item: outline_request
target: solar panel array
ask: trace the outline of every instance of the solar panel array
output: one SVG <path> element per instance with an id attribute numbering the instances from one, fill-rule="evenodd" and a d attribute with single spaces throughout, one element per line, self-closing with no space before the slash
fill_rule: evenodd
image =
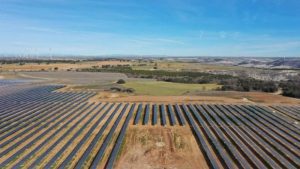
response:
<path id="1" fill-rule="evenodd" d="M 210 104 L 166 104 L 144 103 L 91 103 L 86 101 L 95 93 L 60 92 L 54 91 L 62 86 L 50 85 L 46 86 L 25 87 L 17 92 L 12 92 L 5 97 L 0 95 L 0 168 L 100 168 L 113 168 L 115 164 L 129 126 L 136 127 L 140 126 L 149 127 L 188 127 L 192 130 L 199 149 L 203 154 L 210 168 L 300 168 L 300 127 L 298 123 L 300 116 L 300 106 L 273 106 L 269 107 L 256 105 L 232 105 Z"/>

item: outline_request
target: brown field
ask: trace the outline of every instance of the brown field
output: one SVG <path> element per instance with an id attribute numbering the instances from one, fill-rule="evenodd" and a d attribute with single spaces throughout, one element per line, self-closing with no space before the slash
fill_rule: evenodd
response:
<path id="1" fill-rule="evenodd" d="M 219 65 L 209 64 L 190 62 L 186 62 L 172 61 L 168 61 L 162 60 L 164 61 L 158 61 L 158 60 L 154 63 L 144 62 L 141 64 L 145 64 L 147 65 L 140 66 L 136 63 L 133 64 L 133 68 L 135 69 L 144 70 L 152 70 L 155 65 L 157 66 L 157 69 L 162 70 L 178 71 L 182 70 L 187 71 L 213 71 L 218 70 L 216 71 L 227 70 L 241 70 L 252 69 L 250 68 L 246 68 L 235 66 Z"/>
<path id="2" fill-rule="evenodd" d="M 211 93 L 205 92 L 201 93 L 197 93 L 196 95 L 172 96 L 157 96 L 135 95 L 130 95 L 122 93 L 101 92 L 91 99 L 94 101 L 100 101 L 121 102 L 125 101 L 136 102 L 153 102 L 176 103 L 187 103 L 191 102 L 212 103 L 242 104 L 246 103 L 267 104 L 300 104 L 300 100 L 298 99 L 283 96 L 279 95 L 260 92 L 225 92 L 221 91 L 215 92 L 212 91 Z"/>
<path id="3" fill-rule="evenodd" d="M 189 128 L 185 127 L 155 127 L 133 126 L 128 129 L 125 140 L 124 147 L 120 155 L 118 165 L 117 163 L 115 169 L 125 169 L 132 168 L 130 169 L 150 168 L 167 168 L 165 169 L 178 168 L 192 169 L 196 168 L 207 169 L 208 167 L 203 156 L 201 152 L 196 149 L 198 145 Z"/>
<path id="4" fill-rule="evenodd" d="M 0 65 L 0 71 L 41 71 L 42 69 L 46 71 L 53 71 L 56 66 L 58 69 L 59 70 L 75 70 L 81 68 L 90 68 L 93 66 L 99 66 L 101 67 L 103 65 L 120 65 L 131 64 L 130 62 L 110 61 L 83 61 L 74 64 L 70 63 L 52 63 L 48 64 L 44 63 L 39 64 L 35 63 L 26 63 L 25 65 L 13 64 L 8 64 Z"/>

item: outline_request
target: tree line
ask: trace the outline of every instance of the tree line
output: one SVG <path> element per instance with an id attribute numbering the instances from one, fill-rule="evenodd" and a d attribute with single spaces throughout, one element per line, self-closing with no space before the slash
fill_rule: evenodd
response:
<path id="1" fill-rule="evenodd" d="M 300 98 L 300 78 L 299 76 L 295 78 L 287 81 L 281 81 L 279 85 L 282 90 L 282 95 L 290 97 Z"/>

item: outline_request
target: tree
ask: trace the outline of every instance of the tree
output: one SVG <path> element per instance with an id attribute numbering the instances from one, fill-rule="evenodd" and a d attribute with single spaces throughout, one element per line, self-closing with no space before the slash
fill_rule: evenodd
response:
<path id="1" fill-rule="evenodd" d="M 111 87 L 110 90 L 112 91 L 119 92 L 123 89 L 116 87 Z"/>
<path id="2" fill-rule="evenodd" d="M 158 65 L 159 64 L 155 63 L 153 69 L 158 69 Z"/>
<path id="3" fill-rule="evenodd" d="M 117 82 L 117 84 L 125 84 L 126 83 L 125 80 L 121 79 L 120 78 Z"/>

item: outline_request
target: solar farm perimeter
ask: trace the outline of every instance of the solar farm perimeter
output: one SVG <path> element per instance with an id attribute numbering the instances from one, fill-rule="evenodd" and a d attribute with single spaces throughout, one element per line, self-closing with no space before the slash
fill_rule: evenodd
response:
<path id="1" fill-rule="evenodd" d="M 118 164 L 122 156 L 126 137 L 130 129 L 140 128 L 147 129 L 168 128 L 184 128 L 190 131 L 192 137 L 197 144 L 192 148 L 200 153 L 199 160 L 203 161 L 203 168 L 286 168 L 295 169 L 300 168 L 300 126 L 298 122 L 300 118 L 300 105 L 289 106 L 233 105 L 205 104 L 171 104 L 149 103 L 126 103 L 92 102 L 88 100 L 96 94 L 92 92 L 64 92 L 56 91 L 64 85 L 33 85 L 26 82 L 2 80 L 0 84 L 0 168 L 122 168 L 122 163 Z M 177 151 L 171 145 L 172 151 Z"/>

